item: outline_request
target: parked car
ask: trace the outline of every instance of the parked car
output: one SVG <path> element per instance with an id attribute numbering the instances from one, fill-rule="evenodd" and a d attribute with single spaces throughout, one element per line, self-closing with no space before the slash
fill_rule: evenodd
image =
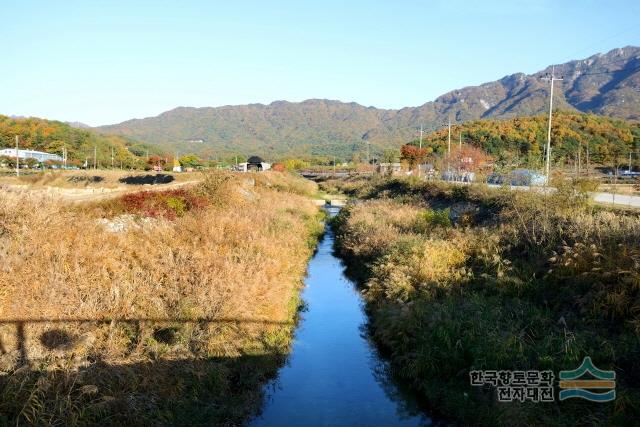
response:
<path id="1" fill-rule="evenodd" d="M 620 177 L 624 179 L 628 179 L 640 177 L 640 172 L 625 170 L 624 170 L 620 172 Z"/>

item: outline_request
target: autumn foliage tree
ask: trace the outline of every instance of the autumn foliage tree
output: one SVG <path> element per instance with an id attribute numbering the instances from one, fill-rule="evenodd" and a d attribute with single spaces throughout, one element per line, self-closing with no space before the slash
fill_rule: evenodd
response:
<path id="1" fill-rule="evenodd" d="M 130 165 L 135 164 L 138 158 L 134 152 L 128 150 L 129 146 L 134 145 L 135 141 L 120 136 L 97 133 L 91 130 L 74 128 L 65 123 L 36 118 L 16 118 L 0 115 L 0 147 L 15 147 L 15 137 L 18 136 L 20 149 L 36 150 L 61 155 L 66 151 L 68 160 L 74 159 L 83 161 L 88 157 L 92 157 L 96 154 L 98 164 L 106 165 L 111 163 L 111 156 L 114 155 L 116 164 Z"/>
<path id="2" fill-rule="evenodd" d="M 279 172 L 283 172 L 286 170 L 286 166 L 282 163 L 276 163 L 274 164 L 273 164 L 271 169 L 274 171 Z"/>
<path id="3" fill-rule="evenodd" d="M 464 145 L 460 148 L 456 149 L 453 155 L 453 159 L 458 169 L 462 172 L 475 172 L 483 168 L 492 161 L 492 157 L 485 153 L 482 149 L 469 145 Z"/>
<path id="4" fill-rule="evenodd" d="M 561 164 L 574 161 L 578 155 L 585 159 L 588 150 L 591 163 L 610 165 L 619 157 L 623 158 L 640 147 L 640 123 L 589 114 L 554 111 L 552 126 L 552 162 Z M 547 140 L 548 115 L 541 115 L 533 117 L 518 117 L 506 120 L 486 119 L 469 121 L 455 126 L 452 130 L 454 142 L 461 133 L 463 141 L 480 149 L 494 157 L 497 164 L 535 168 L 541 167 L 544 161 L 544 152 Z M 423 146 L 430 147 L 441 158 L 446 155 L 448 148 L 448 129 L 443 129 L 425 136 Z"/>
<path id="5" fill-rule="evenodd" d="M 400 157 L 402 161 L 407 163 L 410 169 L 412 169 L 417 165 L 421 163 L 425 158 L 427 154 L 427 148 L 420 148 L 410 144 L 406 144 L 401 147 L 401 155 Z"/>
<path id="6" fill-rule="evenodd" d="M 156 166 L 161 167 L 159 168 L 164 168 L 165 164 L 167 163 L 165 158 L 163 158 L 157 155 L 153 155 L 149 157 L 147 162 L 149 166 L 153 167 Z"/>

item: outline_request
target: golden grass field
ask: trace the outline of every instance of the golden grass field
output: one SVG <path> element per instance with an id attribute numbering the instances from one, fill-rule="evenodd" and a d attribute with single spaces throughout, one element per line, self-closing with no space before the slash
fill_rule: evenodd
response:
<path id="1" fill-rule="evenodd" d="M 373 339 L 386 350 L 393 370 L 428 401 L 432 413 L 465 425 L 633 425 L 640 415 L 640 372 L 637 360 L 640 351 L 640 219 L 637 211 L 595 206 L 580 186 L 566 185 L 549 195 L 475 186 L 463 186 L 399 178 L 362 178 L 328 182 L 327 191 L 341 190 L 361 200 L 346 207 L 332 220 L 336 231 L 336 249 L 348 266 L 349 275 L 358 280 L 367 307 Z M 497 402 L 494 388 L 474 388 L 468 380 L 471 369 L 530 370 L 550 369 L 557 372 L 579 365 L 587 355 L 602 369 L 616 370 L 616 400 L 605 405 L 574 401 L 549 403 Z"/>
<path id="2" fill-rule="evenodd" d="M 281 173 L 245 174 L 214 173 L 199 174 L 201 182 L 182 192 L 139 196 L 153 201 L 153 210 L 135 212 L 136 196 L 77 205 L 25 193 L 4 193 L 0 203 L 0 423 L 79 424 L 102 422 L 121 424 L 188 424 L 211 423 L 235 425 L 259 407 L 263 382 L 274 373 L 288 349 L 306 265 L 321 229 L 317 209 L 308 197 L 317 190 L 314 183 Z M 201 203 L 191 208 L 189 196 Z"/>

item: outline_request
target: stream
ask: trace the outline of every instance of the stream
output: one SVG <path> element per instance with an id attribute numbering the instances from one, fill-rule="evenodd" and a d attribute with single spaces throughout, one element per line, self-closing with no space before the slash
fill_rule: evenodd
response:
<path id="1" fill-rule="evenodd" d="M 286 364 L 280 371 L 277 378 L 268 385 L 267 396 L 262 413 L 250 422 L 251 426 L 417 426 L 432 425 L 431 421 L 419 407 L 411 394 L 390 377 L 388 365 L 380 356 L 368 336 L 366 328 L 367 319 L 361 298 L 354 284 L 345 276 L 343 263 L 333 255 L 333 231 L 328 227 L 326 233 L 310 263 L 302 297 L 307 306 L 298 326 L 290 355 Z M 335 215 L 339 208 L 328 208 L 330 215 Z"/>

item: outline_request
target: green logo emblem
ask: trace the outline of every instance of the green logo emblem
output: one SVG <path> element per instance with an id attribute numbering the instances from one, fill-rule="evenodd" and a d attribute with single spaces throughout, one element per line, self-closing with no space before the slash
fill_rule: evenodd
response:
<path id="1" fill-rule="evenodd" d="M 581 398 L 595 402 L 608 402 L 614 400 L 616 396 L 615 387 L 615 371 L 604 371 L 595 367 L 590 357 L 585 357 L 579 367 L 574 370 L 568 371 L 560 371 L 559 376 L 560 380 L 559 385 L 560 389 L 559 398 L 560 401 L 571 398 Z M 595 392 L 591 390 L 608 390 L 601 392 Z M 580 378 L 589 373 L 589 378 Z"/>

